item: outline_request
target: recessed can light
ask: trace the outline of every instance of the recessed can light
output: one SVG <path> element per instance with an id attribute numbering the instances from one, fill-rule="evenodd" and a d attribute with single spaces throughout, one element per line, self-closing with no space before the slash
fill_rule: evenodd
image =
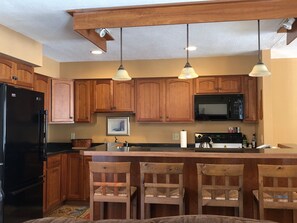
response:
<path id="1" fill-rule="evenodd" d="M 101 50 L 94 50 L 90 51 L 90 52 L 95 55 L 99 55 L 103 53 L 103 51 Z"/>

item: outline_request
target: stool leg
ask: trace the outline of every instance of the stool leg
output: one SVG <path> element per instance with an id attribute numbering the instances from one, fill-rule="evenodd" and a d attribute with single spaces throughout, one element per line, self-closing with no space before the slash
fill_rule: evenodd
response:
<path id="1" fill-rule="evenodd" d="M 131 203 L 130 198 L 126 203 L 126 219 L 130 219 L 131 217 Z"/>
<path id="2" fill-rule="evenodd" d="M 132 211 L 133 213 L 132 212 L 133 219 L 137 219 L 137 197 L 135 196 L 132 202 Z"/>
<path id="3" fill-rule="evenodd" d="M 94 219 L 94 202 L 91 196 L 90 201 L 90 220 L 93 221 Z"/>
<path id="4" fill-rule="evenodd" d="M 146 204 L 146 217 L 149 218 L 151 217 L 151 204 L 147 203 L 149 204 Z"/>
<path id="5" fill-rule="evenodd" d="M 104 202 L 99 202 L 100 214 L 100 219 L 104 219 Z"/>

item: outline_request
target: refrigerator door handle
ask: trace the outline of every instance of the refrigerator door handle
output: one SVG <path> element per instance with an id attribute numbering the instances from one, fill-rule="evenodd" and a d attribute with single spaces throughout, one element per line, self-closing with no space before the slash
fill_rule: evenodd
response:
<path id="1" fill-rule="evenodd" d="M 47 110 L 42 110 L 41 112 L 40 110 L 39 125 L 39 147 L 41 155 L 41 159 L 46 160 L 47 156 L 46 157 L 47 139 L 48 121 L 48 117 Z"/>
<path id="2" fill-rule="evenodd" d="M 43 184 L 43 179 L 42 181 L 35 183 L 31 185 L 25 187 L 18 190 L 12 191 L 11 194 L 15 196 L 16 195 L 24 191 L 37 186 L 38 185 Z"/>

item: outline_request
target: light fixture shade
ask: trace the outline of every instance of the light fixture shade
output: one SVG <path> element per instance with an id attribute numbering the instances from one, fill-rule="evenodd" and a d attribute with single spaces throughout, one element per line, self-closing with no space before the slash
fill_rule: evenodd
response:
<path id="1" fill-rule="evenodd" d="M 127 81 L 131 80 L 131 78 L 128 73 L 124 68 L 122 64 L 121 64 L 119 68 L 118 69 L 117 73 L 113 76 L 112 80 L 119 81 Z"/>
<path id="2" fill-rule="evenodd" d="M 259 62 L 253 67 L 252 71 L 249 74 L 249 76 L 254 77 L 262 77 L 271 75 L 271 73 L 268 69 L 264 63 L 260 62 Z"/>
<path id="3" fill-rule="evenodd" d="M 181 73 L 178 77 L 178 79 L 190 79 L 197 78 L 198 76 L 198 75 L 195 71 L 193 67 L 187 62 L 183 69 L 182 69 Z"/>

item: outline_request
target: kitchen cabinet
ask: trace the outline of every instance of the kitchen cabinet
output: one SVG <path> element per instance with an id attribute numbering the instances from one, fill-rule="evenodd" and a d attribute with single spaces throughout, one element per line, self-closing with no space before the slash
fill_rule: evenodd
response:
<path id="1" fill-rule="evenodd" d="M 48 211 L 53 209 L 58 206 L 61 202 L 61 172 L 61 154 L 56 154 L 58 155 L 53 155 L 48 157 L 47 163 L 46 174 L 46 202 L 46 206 L 45 210 Z"/>
<path id="2" fill-rule="evenodd" d="M 94 103 L 95 107 L 94 110 L 96 112 L 134 112 L 134 80 L 128 81 L 123 81 L 103 80 L 96 80 L 94 90 Z"/>
<path id="3" fill-rule="evenodd" d="M 84 157 L 77 153 L 71 153 L 73 154 L 68 154 L 68 172 L 67 181 L 68 185 L 67 196 L 67 200 L 84 200 L 88 199 L 89 195 L 89 166 L 88 162 L 91 161 L 91 157 Z"/>
<path id="4" fill-rule="evenodd" d="M 12 61 L 2 58 L 0 58 L 0 81 L 3 82 L 16 85 L 27 88 L 33 88 L 33 84 L 34 68 L 30 66 Z"/>
<path id="5" fill-rule="evenodd" d="M 74 112 L 75 122 L 90 123 L 92 120 L 92 113 L 91 102 L 93 98 L 93 81 L 89 80 L 75 80 L 74 85 L 74 102 L 75 108 Z"/>
<path id="6" fill-rule="evenodd" d="M 235 76 L 222 76 L 204 77 L 200 77 L 196 79 L 196 83 L 195 92 L 197 94 L 218 93 L 240 93 L 242 90 L 241 80 L 242 76 L 238 75 L 233 75 Z"/>
<path id="7" fill-rule="evenodd" d="M 140 122 L 193 122 L 193 80 L 181 80 L 174 78 L 155 78 L 153 79 L 140 79 L 136 80 L 136 120 Z"/>
<path id="8" fill-rule="evenodd" d="M 92 161 L 92 157 L 90 156 L 83 156 L 83 164 L 84 176 L 83 175 L 84 182 L 84 189 L 83 200 L 88 200 L 90 196 L 90 179 L 89 166 L 89 162 Z"/>
<path id="9" fill-rule="evenodd" d="M 73 154 L 68 154 L 68 174 L 67 179 L 68 185 L 67 196 L 67 200 L 80 200 L 82 196 L 83 192 L 83 163 L 82 156 L 79 155 L 81 154 L 75 153 L 71 153 Z"/>
<path id="10" fill-rule="evenodd" d="M 64 154 L 61 154 L 61 200 L 62 202 L 66 200 L 67 198 L 67 182 L 68 166 L 68 156 L 65 152 Z"/>
<path id="11" fill-rule="evenodd" d="M 244 112 L 245 110 L 244 122 L 256 122 L 258 119 L 257 99 L 257 78 L 253 77 L 245 76 L 243 78 L 243 82 L 242 87 L 243 85 L 244 103 Z"/>
<path id="12" fill-rule="evenodd" d="M 51 89 L 51 78 L 38 74 L 35 73 L 34 78 L 33 90 L 44 93 L 44 109 L 48 111 L 50 111 L 50 107 Z"/>
<path id="13" fill-rule="evenodd" d="M 54 123 L 74 123 L 74 85 L 73 80 L 65 80 L 53 79 L 52 82 L 52 103 L 51 122 Z"/>

